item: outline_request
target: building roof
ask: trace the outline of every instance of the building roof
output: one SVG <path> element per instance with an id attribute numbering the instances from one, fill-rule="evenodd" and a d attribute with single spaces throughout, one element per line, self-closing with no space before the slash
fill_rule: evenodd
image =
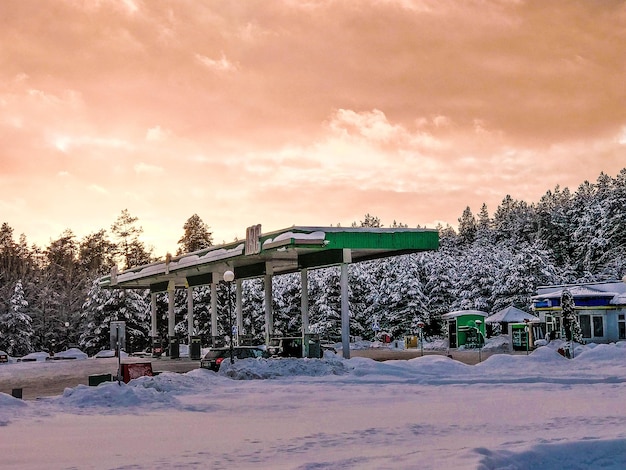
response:
<path id="1" fill-rule="evenodd" d="M 236 280 L 258 277 L 268 274 L 281 274 L 295 272 L 305 268 L 316 268 L 335 265 L 345 262 L 356 262 L 428 250 L 437 250 L 439 243 L 438 231 L 427 229 L 394 228 L 314 227 L 296 226 L 262 235 L 260 225 L 248 227 L 246 239 L 174 257 L 168 256 L 168 260 L 131 268 L 119 273 L 113 272 L 99 281 L 101 287 L 141 289 L 149 288 L 154 292 L 167 290 L 168 286 L 183 287 L 207 284 L 218 282 L 219 278 L 213 281 L 213 276 L 228 270 L 234 271 Z"/>
<path id="2" fill-rule="evenodd" d="M 607 292 L 589 286 L 579 285 L 572 286 L 557 286 L 547 292 L 532 297 L 532 300 L 561 298 L 564 291 L 567 290 L 571 293 L 573 297 L 612 297 L 616 295 L 616 292 Z"/>
<path id="3" fill-rule="evenodd" d="M 460 311 L 455 311 L 451 312 L 441 315 L 441 319 L 447 320 L 455 318 L 466 315 L 471 315 L 478 316 L 487 317 L 488 314 L 486 312 L 475 310 L 458 310 Z"/>
<path id="4" fill-rule="evenodd" d="M 498 323 L 502 322 L 511 323 L 515 323 L 519 322 L 539 320 L 539 318 L 513 306 L 509 306 L 486 318 L 485 323 Z"/>
<path id="5" fill-rule="evenodd" d="M 574 284 L 568 285 L 542 286 L 538 287 L 537 294 L 531 298 L 535 304 L 554 299 L 561 299 L 564 290 L 568 289 L 575 299 L 604 299 L 609 305 L 626 305 L 626 282 L 622 281 L 606 281 L 604 282 Z"/>

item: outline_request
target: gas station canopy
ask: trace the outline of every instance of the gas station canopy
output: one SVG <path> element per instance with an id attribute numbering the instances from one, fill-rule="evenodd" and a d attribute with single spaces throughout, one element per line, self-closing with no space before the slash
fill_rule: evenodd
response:
<path id="1" fill-rule="evenodd" d="M 428 250 L 437 250 L 439 242 L 438 231 L 430 229 L 382 228 L 306 227 L 299 226 L 263 234 L 260 225 L 248 227 L 245 239 L 173 257 L 168 255 L 165 260 L 129 269 L 119 273 L 113 270 L 111 275 L 100 278 L 100 286 L 104 288 L 149 289 L 153 292 L 165 291 L 174 287 L 182 288 L 219 282 L 218 274 L 228 270 L 234 271 L 236 280 L 297 272 L 303 270 L 368 260 Z"/>

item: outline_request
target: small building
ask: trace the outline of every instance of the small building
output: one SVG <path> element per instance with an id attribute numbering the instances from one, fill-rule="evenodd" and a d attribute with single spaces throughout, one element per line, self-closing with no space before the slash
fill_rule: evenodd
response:
<path id="1" fill-rule="evenodd" d="M 509 306 L 486 318 L 485 322 L 487 325 L 487 334 L 489 336 L 493 326 L 500 325 L 502 334 L 510 334 L 513 349 L 515 349 L 516 341 L 513 337 L 513 328 L 517 334 L 518 330 L 526 325 L 529 327 L 528 334 L 530 334 L 530 345 L 534 345 L 534 340 L 544 339 L 545 335 L 545 325 L 541 321 L 539 317 L 526 312 L 513 306 Z M 528 341 L 527 337 L 522 341 Z M 513 324 L 517 327 L 512 328 Z"/>
<path id="2" fill-rule="evenodd" d="M 469 347 L 478 347 L 484 343 L 485 333 L 485 318 L 488 316 L 486 312 L 475 310 L 461 310 L 448 313 L 442 315 L 442 319 L 446 322 L 447 326 L 449 345 L 450 348 L 457 348 L 462 346 Z"/>
<path id="3" fill-rule="evenodd" d="M 564 291 L 568 290 L 574 299 L 576 315 L 585 341 L 599 343 L 608 343 L 626 339 L 626 283 L 621 281 L 607 281 L 607 282 L 549 286 L 542 286 L 537 289 L 537 295 L 532 297 L 532 309 L 546 326 L 546 335 L 552 338 L 564 338 L 565 334 L 562 325 L 562 316 L 561 299 Z"/>

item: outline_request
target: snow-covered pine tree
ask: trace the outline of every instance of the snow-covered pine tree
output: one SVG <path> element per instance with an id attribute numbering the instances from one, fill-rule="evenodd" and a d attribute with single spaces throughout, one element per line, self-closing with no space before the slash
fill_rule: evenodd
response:
<path id="1" fill-rule="evenodd" d="M 275 334 L 289 335 L 301 332 L 301 316 L 300 312 L 301 298 L 301 285 L 300 276 L 296 273 L 292 273 L 274 278 L 273 287 L 273 302 L 274 324 Z"/>
<path id="2" fill-rule="evenodd" d="M 262 278 L 245 280 L 242 285 L 242 311 L 243 323 L 245 334 L 249 336 L 254 344 L 265 343 L 265 325 L 264 302 L 264 287 Z"/>
<path id="3" fill-rule="evenodd" d="M 25 299 L 22 283 L 19 279 L 15 285 L 14 290 L 9 302 L 9 307 L 8 311 L 0 316 L 0 349 L 5 350 L 10 356 L 22 356 L 32 352 L 31 340 L 33 336 L 32 320 L 28 312 L 28 303 Z"/>
<path id="4" fill-rule="evenodd" d="M 331 340 L 331 341 L 341 337 L 341 303 L 340 280 L 340 271 L 339 267 L 331 267 L 313 270 L 309 272 L 310 315 L 310 327 L 312 332 L 319 334 L 322 339 Z"/>
<path id="5" fill-rule="evenodd" d="M 97 280 L 94 281 L 81 311 L 82 331 L 79 340 L 80 347 L 90 355 L 102 349 L 109 349 L 110 341 L 110 321 L 126 321 L 126 351 L 133 351 L 141 350 L 149 345 L 150 319 L 150 306 L 149 295 L 147 291 L 142 291 L 118 289 L 101 289 Z"/>
<path id="6" fill-rule="evenodd" d="M 469 206 L 467 206 L 462 215 L 458 220 L 459 224 L 458 229 L 458 235 L 463 244 L 471 244 L 475 240 L 477 232 L 477 224 L 476 219 L 473 214 Z"/>
<path id="7" fill-rule="evenodd" d="M 573 341 L 578 343 L 582 343 L 582 334 L 575 312 L 575 303 L 572 294 L 568 289 L 564 289 L 561 296 L 561 302 L 563 325 L 567 341 Z"/>

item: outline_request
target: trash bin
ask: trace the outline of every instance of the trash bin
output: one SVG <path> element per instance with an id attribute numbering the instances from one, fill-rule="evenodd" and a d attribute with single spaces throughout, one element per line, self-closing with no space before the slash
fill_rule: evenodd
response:
<path id="1" fill-rule="evenodd" d="M 90 375 L 88 378 L 88 382 L 89 386 L 97 386 L 102 383 L 106 382 L 110 382 L 114 379 L 112 379 L 112 374 L 108 373 L 110 374 L 102 374 Z"/>
<path id="2" fill-rule="evenodd" d="M 160 337 L 153 337 L 152 340 L 152 357 L 160 357 L 163 353 L 163 345 Z"/>
<path id="3" fill-rule="evenodd" d="M 190 339 L 189 355 L 191 360 L 200 360 L 201 356 L 201 340 L 200 336 L 192 336 Z"/>
<path id="4" fill-rule="evenodd" d="M 172 336 L 169 341 L 169 346 L 170 358 L 173 359 L 178 359 L 180 356 L 179 342 L 178 338 L 173 338 Z"/>
<path id="5" fill-rule="evenodd" d="M 124 382 L 127 383 L 131 380 L 137 378 L 145 376 L 153 376 L 152 366 L 151 362 L 134 362 L 132 363 L 122 363 L 122 377 Z"/>

